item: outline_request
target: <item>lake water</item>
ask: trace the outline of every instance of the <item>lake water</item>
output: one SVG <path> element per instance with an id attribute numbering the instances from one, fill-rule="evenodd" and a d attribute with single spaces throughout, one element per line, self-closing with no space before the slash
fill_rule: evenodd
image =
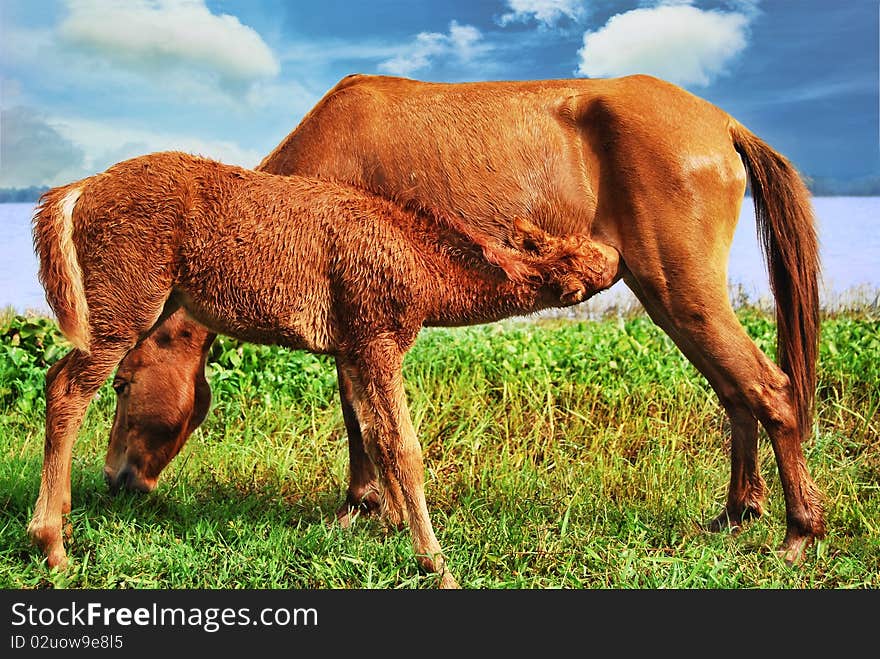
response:
<path id="1" fill-rule="evenodd" d="M 832 306 L 853 299 L 872 301 L 880 288 L 880 197 L 820 197 L 813 200 L 817 217 L 823 270 L 823 305 Z M 42 288 L 37 279 L 37 262 L 32 245 L 31 222 L 34 204 L 0 204 L 0 308 L 11 306 L 20 312 L 31 311 L 48 312 Z M 754 301 L 769 297 L 766 268 L 759 250 L 752 204 L 746 199 L 731 250 L 729 266 L 729 282 L 739 287 Z M 627 305 L 633 298 L 621 282 L 587 303 L 593 311 L 600 311 L 604 305 Z"/>

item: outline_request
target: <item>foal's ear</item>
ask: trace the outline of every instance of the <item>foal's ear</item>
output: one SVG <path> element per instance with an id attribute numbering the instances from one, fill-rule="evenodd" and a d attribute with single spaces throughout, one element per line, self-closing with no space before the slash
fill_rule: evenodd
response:
<path id="1" fill-rule="evenodd" d="M 534 224 L 528 220 L 515 216 L 513 219 L 513 227 L 514 231 L 511 237 L 512 246 L 518 250 L 536 253 L 540 253 L 547 245 L 546 233 Z"/>

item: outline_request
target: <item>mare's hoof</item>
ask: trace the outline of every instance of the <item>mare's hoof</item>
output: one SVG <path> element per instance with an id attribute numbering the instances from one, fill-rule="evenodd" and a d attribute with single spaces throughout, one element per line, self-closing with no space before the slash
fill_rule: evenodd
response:
<path id="1" fill-rule="evenodd" d="M 737 515 L 729 513 L 727 509 L 723 510 L 718 516 L 709 522 L 703 525 L 704 529 L 711 532 L 721 532 L 726 531 L 734 535 L 738 534 L 742 529 L 744 523 L 750 520 L 759 518 L 763 512 L 759 507 L 747 506 L 742 513 Z"/>

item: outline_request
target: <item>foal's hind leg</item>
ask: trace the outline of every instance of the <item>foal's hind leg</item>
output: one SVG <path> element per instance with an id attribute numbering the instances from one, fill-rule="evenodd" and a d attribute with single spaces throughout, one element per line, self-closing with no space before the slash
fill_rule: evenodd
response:
<path id="1" fill-rule="evenodd" d="M 382 487 L 383 511 L 400 501 L 404 503 L 403 514 L 409 522 L 414 552 L 421 565 L 427 570 L 439 574 L 441 588 L 458 588 L 457 583 L 448 568 L 430 520 L 424 490 L 424 469 L 421 451 L 410 417 L 404 391 L 401 369 L 403 356 L 395 341 L 387 340 L 376 340 L 357 349 L 342 367 L 351 383 L 352 399 L 364 438 L 364 446 L 376 466 Z"/>
<path id="2" fill-rule="evenodd" d="M 796 411 L 789 379 L 750 339 L 731 308 L 724 279 L 716 272 L 702 271 L 698 258 L 688 264 L 693 268 L 673 281 L 666 277 L 655 277 L 642 266 L 642 270 L 625 275 L 624 279 L 643 303 L 654 321 L 666 331 L 710 382 L 730 415 L 734 434 L 731 455 L 732 474 L 726 509 L 715 525 L 721 527 L 721 518 L 727 518 L 735 526 L 744 518 L 761 512 L 764 487 L 757 465 L 756 428 L 747 414 L 760 421 L 769 435 L 774 451 L 785 498 L 787 530 L 782 550 L 787 561 L 794 562 L 800 559 L 804 548 L 815 538 L 823 537 L 825 530 L 820 494 L 809 475 L 801 444 Z"/>
<path id="3" fill-rule="evenodd" d="M 70 510 L 70 469 L 73 445 L 87 408 L 93 396 L 124 356 L 133 343 L 98 346 L 89 355 L 75 349 L 52 367 L 46 376 L 46 433 L 40 490 L 27 533 L 46 555 L 49 567 L 63 568 L 67 562 L 62 535 L 63 515 Z"/>

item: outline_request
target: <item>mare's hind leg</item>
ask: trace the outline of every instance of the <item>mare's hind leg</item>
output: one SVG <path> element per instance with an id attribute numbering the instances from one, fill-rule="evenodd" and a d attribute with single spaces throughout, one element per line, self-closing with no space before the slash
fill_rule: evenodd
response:
<path id="1" fill-rule="evenodd" d="M 815 538 L 823 537 L 825 530 L 820 493 L 809 475 L 803 452 L 795 405 L 789 379 L 750 339 L 732 310 L 723 276 L 701 269 L 699 260 L 690 260 L 691 270 L 672 281 L 665 277 L 652 277 L 648 271 L 632 272 L 623 278 L 643 303 L 654 321 L 664 329 L 709 381 L 730 414 L 734 434 L 731 455 L 732 472 L 727 505 L 723 515 L 736 525 L 739 520 L 761 511 L 764 486 L 758 472 L 755 428 L 747 413 L 759 421 L 767 431 L 773 447 L 785 498 L 787 529 L 782 551 L 788 563 L 799 560 L 805 547 Z"/>
<path id="2" fill-rule="evenodd" d="M 383 513 L 398 502 L 403 502 L 404 508 L 401 513 L 409 523 L 414 551 L 422 567 L 439 575 L 441 588 L 458 588 L 457 583 L 448 568 L 430 520 L 424 490 L 424 468 L 421 449 L 411 422 L 405 395 L 401 369 L 403 356 L 395 340 L 373 340 L 359 348 L 341 365 L 351 385 L 352 402 L 363 433 L 365 450 L 376 466 L 381 485 Z"/>
<path id="3" fill-rule="evenodd" d="M 70 510 L 70 469 L 73 445 L 87 408 L 93 396 L 134 343 L 126 342 L 94 348 L 89 355 L 74 349 L 52 367 L 46 375 L 46 432 L 40 490 L 28 531 L 29 535 L 46 556 L 49 567 L 63 568 L 67 562 L 62 535 L 63 515 Z"/>
<path id="4" fill-rule="evenodd" d="M 699 344 L 673 317 L 658 297 L 647 295 L 638 282 L 630 275 L 625 277 L 626 283 L 641 301 L 654 322 L 665 331 L 694 366 L 705 376 L 716 393 L 729 419 L 731 428 L 730 477 L 726 505 L 719 515 L 706 524 L 706 528 L 715 532 L 727 529 L 737 533 L 745 521 L 761 516 L 764 512 L 766 488 L 758 460 L 758 423 L 748 404 L 726 380 L 724 374 L 710 358 L 699 348 Z M 724 313 L 733 314 L 732 309 Z M 724 307 L 731 306 L 727 302 Z"/>
<path id="5" fill-rule="evenodd" d="M 760 473 L 757 450 L 758 432 L 757 421 L 746 405 L 734 399 L 725 399 L 718 394 L 731 422 L 731 450 L 730 457 L 731 473 L 726 504 L 722 512 L 706 525 L 709 531 L 719 531 L 729 529 L 735 533 L 741 529 L 742 523 L 752 518 L 760 517 L 763 513 L 766 493 L 766 485 Z"/>

